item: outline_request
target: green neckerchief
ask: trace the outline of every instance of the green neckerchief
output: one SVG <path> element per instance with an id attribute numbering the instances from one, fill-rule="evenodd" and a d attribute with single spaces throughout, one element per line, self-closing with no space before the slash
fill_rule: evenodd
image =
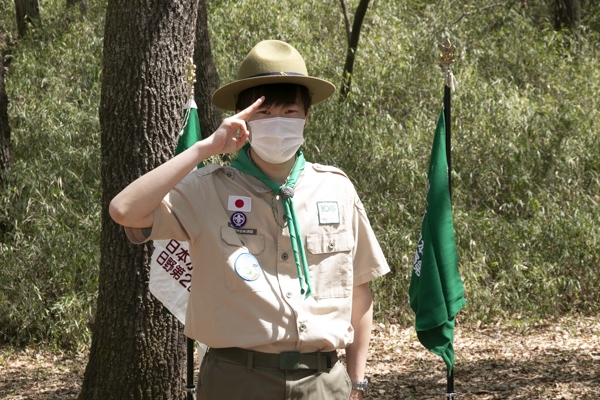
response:
<path id="1" fill-rule="evenodd" d="M 248 156 L 248 151 L 251 143 L 247 143 L 240 151 L 238 157 L 232 162 L 231 166 L 242 172 L 258 179 L 270 188 L 274 195 L 278 195 L 283 203 L 296 265 L 300 284 L 301 292 L 307 298 L 312 294 L 312 287 L 308 267 L 299 224 L 297 220 L 293 199 L 293 190 L 288 189 L 287 192 L 284 188 L 289 188 L 293 189 L 305 166 L 306 162 L 302 152 L 298 149 L 296 162 L 288 179 L 283 185 L 279 185 L 264 174 Z M 291 196 L 286 195 L 286 192 L 291 193 Z M 284 195 L 280 192 L 284 189 Z"/>

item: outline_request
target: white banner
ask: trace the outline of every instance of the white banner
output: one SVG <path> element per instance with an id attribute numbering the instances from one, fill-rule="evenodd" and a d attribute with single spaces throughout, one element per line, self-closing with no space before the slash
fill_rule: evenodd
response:
<path id="1" fill-rule="evenodd" d="M 149 286 L 151 293 L 183 324 L 185 324 L 185 318 L 191 283 L 192 273 L 193 267 L 191 263 L 189 252 L 189 246 L 187 242 L 180 242 L 176 240 L 155 240 L 152 257 Z"/>
<path id="2" fill-rule="evenodd" d="M 155 240 L 153 243 L 153 249 L 149 285 L 150 292 L 184 325 L 191 284 L 191 280 L 193 267 L 191 263 L 189 252 L 189 246 L 187 242 L 181 242 L 174 240 Z M 197 347 L 198 363 L 200 364 L 208 347 L 202 343 L 196 341 L 198 348 Z"/>

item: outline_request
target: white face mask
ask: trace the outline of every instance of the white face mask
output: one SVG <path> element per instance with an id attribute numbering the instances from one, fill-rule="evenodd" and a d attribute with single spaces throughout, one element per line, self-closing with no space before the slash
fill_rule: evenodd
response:
<path id="1" fill-rule="evenodd" d="M 260 158 L 267 162 L 274 164 L 280 164 L 285 162 L 292 158 L 304 141 L 303 136 L 303 132 L 305 123 L 305 119 L 278 117 L 270 118 L 252 121 L 248 122 L 251 132 L 251 144 L 252 148 Z"/>

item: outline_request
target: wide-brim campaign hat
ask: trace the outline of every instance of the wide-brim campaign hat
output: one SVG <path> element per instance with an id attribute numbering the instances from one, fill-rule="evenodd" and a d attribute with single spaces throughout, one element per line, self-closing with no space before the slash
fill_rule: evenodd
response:
<path id="1" fill-rule="evenodd" d="M 239 93 L 249 88 L 265 84 L 288 83 L 301 85 L 308 88 L 311 98 L 311 105 L 316 104 L 330 97 L 335 91 L 335 86 L 326 80 L 309 76 L 304 60 L 298 51 L 290 45 L 282 41 L 274 40 L 266 40 L 256 44 L 243 61 L 238 71 L 237 80 L 221 87 L 214 92 L 212 100 L 215 105 L 222 109 L 235 111 L 236 105 L 236 99 Z"/>

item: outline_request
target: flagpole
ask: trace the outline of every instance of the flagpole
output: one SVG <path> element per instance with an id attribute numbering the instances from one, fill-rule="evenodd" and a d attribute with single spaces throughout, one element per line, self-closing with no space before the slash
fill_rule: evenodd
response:
<path id="1" fill-rule="evenodd" d="M 448 167 L 448 183 L 450 199 L 452 198 L 452 180 L 451 173 L 452 169 L 451 158 L 451 94 L 454 87 L 454 77 L 449 66 L 454 62 L 454 52 L 456 48 L 451 43 L 447 37 L 444 44 L 439 46 L 440 51 L 440 59 L 441 67 L 444 74 L 444 96 L 443 100 L 446 138 L 446 155 Z M 446 398 L 452 400 L 457 394 L 454 390 L 454 368 L 451 369 L 447 367 L 447 381 Z"/>
<path id="2" fill-rule="evenodd" d="M 446 153 L 448 168 L 448 178 L 450 198 L 452 198 L 452 180 L 451 173 L 452 169 L 451 156 L 451 89 L 448 85 L 444 85 L 444 112 L 446 131 Z"/>
<path id="3" fill-rule="evenodd" d="M 452 186 L 451 173 L 452 169 L 451 158 L 451 94 L 454 88 L 454 84 L 455 80 L 450 68 L 451 65 L 454 61 L 454 52 L 456 48 L 450 41 L 447 37 L 443 45 L 439 45 L 440 52 L 440 62 L 442 70 L 444 74 L 444 97 L 443 101 L 446 133 L 446 152 L 448 167 L 448 178 L 450 194 L 452 198 Z"/>
<path id="4" fill-rule="evenodd" d="M 186 400 L 196 400 L 195 391 L 196 387 L 194 383 L 194 350 L 195 340 L 194 340 L 186 336 L 187 352 L 187 384 L 185 388 L 186 394 Z M 186 64 L 186 78 L 188 86 L 188 100 L 194 98 L 194 84 L 196 81 L 196 66 L 193 62 L 193 58 L 189 58 Z M 188 121 L 184 121 L 184 127 L 187 122 Z"/>

